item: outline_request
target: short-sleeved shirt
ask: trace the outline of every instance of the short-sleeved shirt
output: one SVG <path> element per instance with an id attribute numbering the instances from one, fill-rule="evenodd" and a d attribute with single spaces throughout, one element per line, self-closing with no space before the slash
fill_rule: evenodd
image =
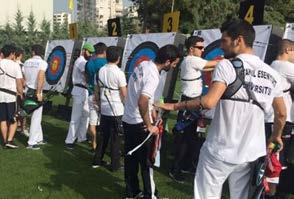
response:
<path id="1" fill-rule="evenodd" d="M 80 85 L 86 86 L 85 75 L 84 76 L 86 62 L 87 62 L 84 56 L 81 56 L 75 61 L 72 74 L 72 79 L 73 85 L 78 84 L 82 84 Z M 71 94 L 74 95 L 79 95 L 87 93 L 87 89 L 76 86 L 73 86 L 73 88 Z"/>
<path id="2" fill-rule="evenodd" d="M 0 88 L 3 88 L 12 91 L 16 92 L 17 90 L 16 83 L 16 79 L 20 79 L 23 78 L 21 70 L 19 64 L 11 60 L 7 59 L 2 59 L 0 62 L 0 69 L 1 67 L 0 74 Z M 16 96 L 0 91 L 0 103 L 7 103 L 16 102 Z"/>
<path id="3" fill-rule="evenodd" d="M 138 102 L 140 95 L 143 94 L 149 98 L 149 113 L 151 117 L 152 104 L 154 103 L 154 94 L 158 86 L 160 78 L 160 75 L 156 65 L 153 61 L 142 61 L 139 65 L 134 71 L 130 77 L 128 84 L 128 91 L 126 100 L 125 105 L 124 114 L 122 120 L 129 124 L 136 124 L 144 122 L 139 111 Z"/>
<path id="4" fill-rule="evenodd" d="M 122 87 L 126 87 L 127 84 L 125 75 L 117 65 L 111 64 L 107 64 L 99 70 L 99 78 L 101 82 L 99 82 L 100 90 L 101 109 L 101 113 L 102 115 L 111 116 L 122 116 L 124 111 L 124 106 L 121 99 L 120 94 L 120 90 L 118 90 Z M 110 106 L 111 105 L 113 109 L 113 112 Z M 108 99 L 107 101 L 107 99 L 105 95 L 107 95 Z"/>
<path id="5" fill-rule="evenodd" d="M 88 77 L 88 83 L 87 81 L 88 87 L 89 95 L 92 95 L 94 91 L 95 80 L 95 76 L 96 74 L 99 70 L 101 68 L 107 63 L 106 58 L 93 58 L 95 59 L 91 59 L 86 63 L 85 70 L 86 74 Z"/>
<path id="6" fill-rule="evenodd" d="M 23 71 L 26 82 L 26 86 L 29 88 L 33 89 L 37 89 L 39 71 L 46 71 L 48 66 L 47 62 L 43 60 L 40 56 L 33 56 L 33 57 L 29 59 L 26 61 L 25 62 L 23 66 Z"/>
<path id="7" fill-rule="evenodd" d="M 216 107 L 215 114 L 209 129 L 207 139 L 203 146 L 218 159 L 222 161 L 234 164 L 240 164 L 253 161 L 266 154 L 266 148 L 264 122 L 264 111 L 258 106 L 252 103 L 229 100 L 220 100 Z M 256 56 L 249 54 L 242 54 L 237 56 L 243 61 L 245 72 L 245 81 L 252 98 L 258 102 L 264 110 L 268 110 L 271 108 L 274 97 L 281 97 L 282 95 L 280 75 Z M 216 67 L 212 78 L 213 82 L 222 82 L 229 86 L 236 78 L 236 72 L 229 60 L 222 60 Z M 231 97 L 237 99 L 249 99 L 245 88 L 242 87 Z"/>
<path id="8" fill-rule="evenodd" d="M 287 117 L 286 121 L 290 122 L 294 122 L 294 108 L 292 99 L 291 95 L 289 91 L 287 91 L 291 86 L 290 82 L 294 82 L 294 64 L 287 61 L 276 60 L 272 62 L 271 67 L 278 72 L 281 76 L 282 88 L 284 92 L 283 93 L 283 97 L 287 112 Z M 267 113 L 265 118 L 265 122 L 270 123 L 274 122 L 274 112 L 273 108 L 268 112 Z"/>
<path id="9" fill-rule="evenodd" d="M 181 64 L 181 76 L 180 74 L 181 80 L 181 91 L 183 95 L 193 98 L 194 97 L 200 96 L 202 92 L 202 85 L 201 72 L 207 63 L 207 60 L 203 59 L 200 57 L 188 55 L 184 59 Z"/>
<path id="10" fill-rule="evenodd" d="M 270 65 L 276 70 L 276 71 L 289 81 L 289 82 L 294 83 L 294 63 L 288 61 L 276 60 Z"/>

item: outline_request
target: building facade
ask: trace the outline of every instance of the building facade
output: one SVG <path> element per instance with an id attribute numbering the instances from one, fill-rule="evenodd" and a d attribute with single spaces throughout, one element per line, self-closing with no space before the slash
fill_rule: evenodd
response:
<path id="1" fill-rule="evenodd" d="M 60 12 L 62 13 L 57 13 L 53 15 L 53 23 L 57 23 L 61 25 L 65 23 L 69 24 L 72 23 L 72 19 L 71 14 L 70 14 L 66 12 Z"/>
<path id="2" fill-rule="evenodd" d="M 0 26 L 4 27 L 6 23 L 10 23 L 10 25 L 14 24 L 15 22 L 15 17 L 18 9 L 20 10 L 24 18 L 23 23 L 23 25 L 26 29 L 27 25 L 27 20 L 26 20 L 30 13 L 32 11 L 35 17 L 38 27 L 37 25 L 38 30 L 43 19 L 47 19 L 46 20 L 51 22 L 51 26 L 52 28 L 53 18 L 53 0 L 0 0 L 0 5 L 1 3 L 0 10 Z"/>
<path id="3" fill-rule="evenodd" d="M 122 0 L 78 0 L 78 4 L 77 8 L 78 18 L 80 20 L 89 21 L 95 23 L 98 27 L 99 28 L 104 28 L 107 24 L 107 20 L 111 18 L 119 17 L 123 15 L 123 5 Z"/>

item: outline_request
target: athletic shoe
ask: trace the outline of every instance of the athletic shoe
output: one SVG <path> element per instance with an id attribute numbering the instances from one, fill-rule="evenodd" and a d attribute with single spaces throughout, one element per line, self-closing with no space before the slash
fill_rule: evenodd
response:
<path id="1" fill-rule="evenodd" d="M 184 183 L 184 178 L 180 173 L 176 173 L 171 171 L 170 170 L 169 175 L 175 182 L 182 184 Z"/>
<path id="2" fill-rule="evenodd" d="M 140 192 L 133 197 L 127 197 L 124 199 L 140 199 L 144 198 L 144 196 L 143 192 Z"/>
<path id="3" fill-rule="evenodd" d="M 100 165 L 98 164 L 92 164 L 92 168 L 95 169 L 100 167 Z"/>
<path id="4" fill-rule="evenodd" d="M 44 140 L 41 141 L 36 144 L 40 145 L 44 145 L 49 144 Z"/>
<path id="5" fill-rule="evenodd" d="M 105 166 L 109 165 L 109 163 L 105 161 L 102 160 L 100 163 L 94 163 L 92 164 L 92 168 L 99 168 L 101 166 Z"/>
<path id="6" fill-rule="evenodd" d="M 191 169 L 186 169 L 188 170 L 184 169 L 181 169 L 181 172 L 185 174 L 190 174 L 194 175 L 195 174 L 195 170 Z"/>
<path id="7" fill-rule="evenodd" d="M 13 149 L 17 149 L 18 147 L 13 141 L 9 141 L 4 145 L 8 148 Z"/>
<path id="8" fill-rule="evenodd" d="M 67 143 L 66 145 L 65 143 L 65 147 L 70 150 L 73 150 L 75 146 L 76 145 L 72 143 L 71 145 L 71 143 Z"/>
<path id="9" fill-rule="evenodd" d="M 34 145 L 29 145 L 25 148 L 32 150 L 39 150 L 40 148 L 40 146 L 36 144 Z"/>

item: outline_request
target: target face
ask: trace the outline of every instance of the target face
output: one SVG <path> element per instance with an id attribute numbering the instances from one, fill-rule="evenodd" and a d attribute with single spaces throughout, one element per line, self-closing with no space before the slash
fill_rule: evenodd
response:
<path id="1" fill-rule="evenodd" d="M 48 57 L 47 61 L 48 65 L 48 68 L 46 72 L 46 81 L 47 81 L 49 85 L 56 85 L 61 78 L 64 72 L 64 70 L 66 66 L 66 53 L 65 49 L 61 46 L 56 46 L 51 52 Z"/>
<path id="2" fill-rule="evenodd" d="M 220 39 L 213 42 L 206 47 L 202 56 L 204 59 L 209 60 L 218 60 L 223 59 L 224 53 L 222 49 L 220 47 L 221 40 Z M 203 94 L 205 95 L 208 91 L 209 86 L 211 85 L 212 75 L 212 71 L 202 72 L 203 86 Z"/>
<path id="3" fill-rule="evenodd" d="M 155 43 L 151 42 L 145 42 L 143 43 L 142 43 L 134 49 L 130 55 L 126 64 L 126 66 L 125 71 L 127 75 L 127 81 L 133 72 L 136 67 L 142 62 L 145 61 L 154 60 L 156 56 L 156 54 L 159 48 Z"/>

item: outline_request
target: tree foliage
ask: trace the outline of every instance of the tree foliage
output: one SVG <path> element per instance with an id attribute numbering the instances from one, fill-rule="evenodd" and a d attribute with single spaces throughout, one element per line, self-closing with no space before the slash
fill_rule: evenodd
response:
<path id="1" fill-rule="evenodd" d="M 174 11 L 178 10 L 181 12 L 180 17 L 180 26 L 179 31 L 183 33 L 191 33 L 192 30 L 197 29 L 217 28 L 228 18 L 237 18 L 240 2 L 240 0 L 174 0 Z M 130 0 L 133 2 L 139 7 L 138 10 L 139 18 L 144 27 L 145 26 L 150 25 L 151 31 L 156 32 L 161 32 L 163 14 L 166 13 L 171 12 L 172 0 Z M 294 22 L 294 0 L 266 0 L 265 12 L 264 17 L 264 22 L 275 25 L 284 26 L 286 22 Z"/>

